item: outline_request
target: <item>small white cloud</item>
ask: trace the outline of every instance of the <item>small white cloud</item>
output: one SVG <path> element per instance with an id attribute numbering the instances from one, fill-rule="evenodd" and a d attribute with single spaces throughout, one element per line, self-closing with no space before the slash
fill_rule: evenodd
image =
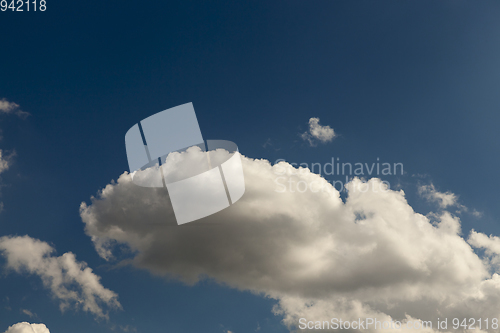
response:
<path id="1" fill-rule="evenodd" d="M 101 285 L 99 276 L 95 275 L 85 262 L 78 262 L 74 254 L 69 252 L 58 257 L 53 255 L 55 249 L 45 242 L 27 236 L 15 237 L 5 236 L 0 238 L 0 252 L 7 260 L 6 267 L 18 273 L 27 272 L 38 276 L 42 279 L 44 286 L 50 289 L 54 297 L 60 301 L 61 312 L 70 307 L 79 308 L 89 312 L 100 318 L 109 318 L 102 308 L 100 304 L 105 304 L 114 309 L 120 309 L 121 306 L 117 299 L 117 294 Z"/>
<path id="2" fill-rule="evenodd" d="M 31 324 L 27 322 L 21 322 L 9 327 L 4 333 L 50 333 L 49 329 L 43 324 Z"/>
<path id="3" fill-rule="evenodd" d="M 13 102 L 9 102 L 4 98 L 0 100 L 0 111 L 5 113 L 9 113 L 19 108 L 19 105 Z"/>
<path id="4" fill-rule="evenodd" d="M 8 170 L 12 163 L 12 160 L 15 155 L 15 152 L 9 153 L 11 154 L 6 155 L 4 151 L 0 149 L 0 173 L 2 173 L 7 170 Z"/>
<path id="5" fill-rule="evenodd" d="M 22 111 L 17 103 L 11 102 L 10 102 L 4 98 L 0 100 L 0 113 L 11 114 L 13 113 L 23 119 L 30 115 L 28 112 Z"/>
<path id="6" fill-rule="evenodd" d="M 6 171 L 10 168 L 11 165 L 14 157 L 16 155 L 15 151 L 14 151 L 9 154 L 5 154 L 5 153 L 6 152 L 1 149 L 0 150 L 0 174 Z M 4 204 L 0 200 L 0 212 L 2 212 L 4 208 Z M 1 136 L 0 134 L 0 138 L 1 140 Z"/>
<path id="7" fill-rule="evenodd" d="M 456 205 L 457 203 L 458 196 L 453 193 L 449 191 L 445 193 L 437 191 L 434 185 L 430 184 L 431 185 L 423 185 L 418 188 L 418 192 L 421 196 L 429 201 L 438 203 L 439 207 L 444 209 L 445 208 Z"/>
<path id="8" fill-rule="evenodd" d="M 336 136 L 334 129 L 327 125 L 323 126 L 319 124 L 320 119 L 314 117 L 309 119 L 309 130 L 305 132 L 300 135 L 303 140 L 308 141 L 311 146 L 316 146 L 316 140 L 321 141 L 319 142 L 324 143 L 331 142 Z"/>

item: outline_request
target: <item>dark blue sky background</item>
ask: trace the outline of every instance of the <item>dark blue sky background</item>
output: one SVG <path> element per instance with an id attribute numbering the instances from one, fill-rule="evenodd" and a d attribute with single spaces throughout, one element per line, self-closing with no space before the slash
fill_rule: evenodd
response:
<path id="1" fill-rule="evenodd" d="M 139 332 L 254 332 L 259 324 L 262 332 L 286 332 L 280 317 L 271 313 L 273 301 L 206 282 L 191 288 L 129 268 L 110 270 L 95 252 L 78 215 L 79 204 L 128 169 L 123 138 L 130 126 L 156 112 L 192 101 L 205 139 L 224 139 L 236 142 L 244 156 L 274 160 L 282 158 L 292 162 L 327 162 L 338 156 L 344 161 L 373 163 L 378 156 L 383 161 L 403 163 L 407 174 L 399 179 L 414 209 L 425 214 L 428 208 L 416 196 L 417 179 L 411 174 L 426 174 L 439 190 L 458 193 L 461 203 L 484 213 L 481 219 L 463 215 L 464 233 L 473 227 L 486 233 L 500 234 L 498 195 L 500 100 L 500 3 L 496 1 L 170 1 L 147 2 L 127 1 L 47 1 L 47 12 L 0 12 L 0 97 L 17 103 L 32 116 L 25 120 L 3 117 L 0 124 L 3 131 L 2 149 L 16 149 L 17 155 L 13 168 L 3 175 L 2 199 L 6 209 L 0 216 L 0 235 L 26 235 L 53 243 L 60 254 L 71 250 L 101 276 L 103 285 L 117 292 L 125 311 L 112 314 L 110 323 L 97 323 L 87 313 L 59 312 L 57 302 L 51 299 L 37 279 L 10 274 L 0 280 L 0 299 L 13 310 L 0 309 L 0 332 L 17 321 L 30 320 L 18 308 L 30 308 L 54 332 L 108 332 L 111 324 L 136 326 Z M 309 117 L 318 117 L 341 135 L 330 144 L 311 148 L 297 134 L 306 130 Z M 269 138 L 272 146 L 262 147 Z"/>

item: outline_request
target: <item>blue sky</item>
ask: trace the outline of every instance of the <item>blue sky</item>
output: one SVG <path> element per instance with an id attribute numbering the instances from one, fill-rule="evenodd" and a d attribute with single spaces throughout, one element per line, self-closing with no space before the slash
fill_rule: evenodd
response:
<path id="1" fill-rule="evenodd" d="M 391 188 L 404 190 L 410 207 L 424 215 L 439 208 L 418 194 L 419 186 L 433 184 L 439 193 L 452 192 L 458 196 L 458 204 L 469 209 L 459 215 L 464 239 L 472 228 L 487 235 L 500 233 L 497 177 L 500 160 L 497 154 L 500 95 L 500 2 L 453 1 L 316 1 L 234 2 L 230 1 L 98 2 L 48 2 L 46 12 L 0 12 L 1 41 L 0 98 L 19 105 L 20 109 L 31 114 L 25 119 L 3 112 L 0 119 L 2 133 L 1 150 L 16 153 L 8 170 L 2 173 L 0 236 L 28 236 L 52 244 L 59 256 L 70 251 L 92 268 L 104 287 L 115 292 L 124 310 L 109 311 L 109 320 L 99 320 L 84 310 L 59 311 L 59 303 L 36 275 L 14 273 L 6 269 L 0 281 L 0 332 L 21 321 L 46 324 L 51 332 L 110 332 L 127 326 L 143 333 L 168 332 L 289 332 L 282 315 L 271 312 L 278 301 L 243 286 L 229 287 L 208 279 L 191 286 L 174 279 L 152 275 L 149 270 L 127 265 L 120 267 L 99 257 L 78 211 L 82 201 L 91 206 L 90 197 L 128 170 L 123 136 L 132 125 L 156 112 L 192 101 L 205 139 L 225 139 L 237 143 L 242 154 L 250 158 L 305 163 L 328 163 L 333 156 L 343 161 L 369 163 L 379 160 L 404 163 L 405 175 L 390 178 Z M 300 138 L 312 116 L 338 134 L 331 142 L 312 145 Z M 26 309 L 37 315 L 30 317 L 21 310 Z"/>

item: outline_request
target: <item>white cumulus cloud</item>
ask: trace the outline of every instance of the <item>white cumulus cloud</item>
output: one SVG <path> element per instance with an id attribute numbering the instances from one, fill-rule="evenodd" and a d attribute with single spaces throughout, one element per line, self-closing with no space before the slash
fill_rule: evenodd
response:
<path id="1" fill-rule="evenodd" d="M 82 203 L 80 212 L 87 234 L 91 237 L 97 251 L 105 259 L 112 260 L 115 246 L 124 244 L 134 251 L 133 265 L 159 275 L 193 284 L 205 278 L 213 279 L 224 285 L 242 290 L 248 290 L 278 300 L 273 313 L 283 316 L 284 322 L 291 330 L 297 327 L 300 318 L 323 321 L 335 317 L 351 320 L 368 317 L 406 322 L 415 319 L 435 321 L 439 318 L 498 318 L 500 314 L 500 277 L 489 262 L 475 253 L 471 245 L 478 246 L 486 242 L 467 242 L 461 235 L 460 219 L 447 211 L 434 216 L 434 220 L 415 212 L 406 200 L 404 191 L 391 191 L 378 179 L 374 178 L 365 183 L 356 178 L 347 185 L 349 195 L 345 202 L 341 200 L 339 192 L 322 177 L 305 169 L 294 174 L 283 175 L 282 169 L 293 167 L 283 161 L 273 166 L 265 160 L 242 157 L 247 192 L 237 203 L 219 213 L 185 225 L 177 226 L 166 189 L 137 187 L 126 172 L 93 197 L 90 205 Z M 286 177 L 279 182 L 297 184 L 283 189 L 276 182 L 279 177 Z M 366 332 L 378 331 L 370 328 Z"/>
<path id="2" fill-rule="evenodd" d="M 54 297 L 60 301 L 61 312 L 70 307 L 80 308 L 91 313 L 100 318 L 107 318 L 108 314 L 103 311 L 101 305 L 104 304 L 113 309 L 122 308 L 117 299 L 117 294 L 110 290 L 103 287 L 100 282 L 100 277 L 93 273 L 92 269 L 88 267 L 86 263 L 77 261 L 75 255 L 69 252 L 59 256 L 54 255 L 55 249 L 45 242 L 26 236 L 15 237 L 5 236 L 0 238 L 0 252 L 6 259 L 6 268 L 20 274 L 25 272 L 39 276 L 42 280 L 45 287 L 49 289 Z"/>
<path id="3" fill-rule="evenodd" d="M 336 135 L 334 131 L 329 125 L 323 126 L 319 124 L 320 119 L 314 117 L 309 119 L 309 130 L 301 134 L 301 138 L 306 141 L 308 141 L 311 146 L 316 146 L 316 141 L 320 141 L 322 143 L 326 143 L 332 141 Z"/>
<path id="4" fill-rule="evenodd" d="M 21 322 L 9 327 L 4 333 L 50 333 L 49 329 L 43 324 L 31 324 L 27 322 Z"/>

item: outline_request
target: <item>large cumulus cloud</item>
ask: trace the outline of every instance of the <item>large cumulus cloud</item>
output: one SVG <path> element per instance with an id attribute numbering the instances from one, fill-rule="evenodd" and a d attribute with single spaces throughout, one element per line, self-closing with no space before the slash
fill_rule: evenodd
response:
<path id="1" fill-rule="evenodd" d="M 349 195 L 344 203 L 339 194 L 325 179 L 304 169 L 297 170 L 284 162 L 272 166 L 268 161 L 242 157 L 247 193 L 234 205 L 216 214 L 182 226 L 177 227 L 166 190 L 137 187 L 126 172 L 93 197 L 90 206 L 82 202 L 81 215 L 87 233 L 92 239 L 99 254 L 107 260 L 113 260 L 114 246 L 125 244 L 130 248 L 132 255 L 131 264 L 169 278 L 175 278 L 191 284 L 208 277 L 231 287 L 255 292 L 279 300 L 273 312 L 283 316 L 285 324 L 294 329 L 302 316 L 311 320 L 324 320 L 340 316 L 352 320 L 367 316 L 403 320 L 414 318 L 433 321 L 440 317 L 499 317 L 500 311 L 495 305 L 500 302 L 500 279 L 490 261 L 478 256 L 462 236 L 459 218 L 445 211 L 430 221 L 428 217 L 415 212 L 406 200 L 404 192 L 390 190 L 378 179 L 374 178 L 365 183 L 357 178 L 347 185 Z M 296 185 L 300 180 L 303 186 L 299 189 L 304 191 L 299 191 Z M 193 158 L 186 152 L 185 159 Z"/>

